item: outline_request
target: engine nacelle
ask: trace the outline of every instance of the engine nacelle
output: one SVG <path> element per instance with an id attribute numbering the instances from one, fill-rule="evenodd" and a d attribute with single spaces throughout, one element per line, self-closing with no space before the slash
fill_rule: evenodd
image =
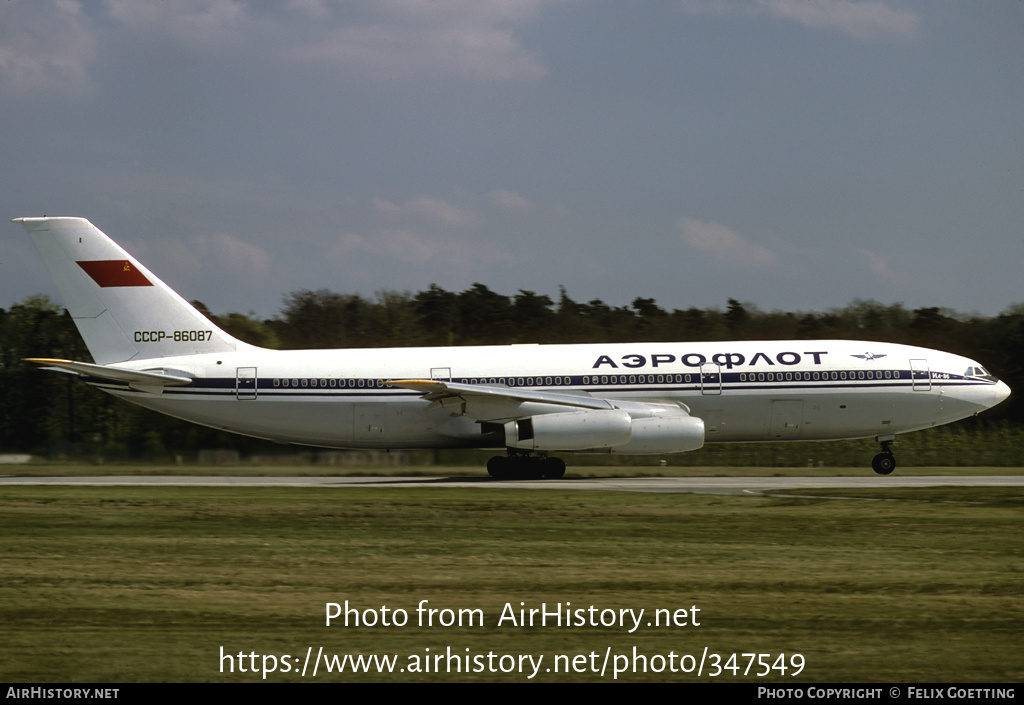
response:
<path id="1" fill-rule="evenodd" d="M 531 450 L 553 450 L 567 451 L 606 448 L 629 443 L 632 433 L 630 415 L 621 410 L 590 410 L 539 415 L 505 423 L 505 441 L 507 446 Z"/>
<path id="2" fill-rule="evenodd" d="M 539 415 L 505 423 L 505 446 L 528 450 L 551 451 L 578 451 L 611 452 L 619 454 L 653 454 L 687 452 L 701 448 L 704 443 L 705 428 L 702 419 L 681 414 L 633 418 L 625 410 L 591 410 Z"/>
<path id="3" fill-rule="evenodd" d="M 632 437 L 630 442 L 624 445 L 612 447 L 611 452 L 617 454 L 654 454 L 687 452 L 699 449 L 705 444 L 705 427 L 702 419 L 684 415 L 674 415 L 634 419 L 632 423 Z"/>

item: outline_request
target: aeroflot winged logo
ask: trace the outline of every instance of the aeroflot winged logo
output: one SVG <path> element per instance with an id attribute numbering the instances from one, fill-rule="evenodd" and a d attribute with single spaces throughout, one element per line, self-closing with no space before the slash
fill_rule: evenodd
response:
<path id="1" fill-rule="evenodd" d="M 77 261 L 78 265 L 101 287 L 129 287 L 154 286 L 151 282 L 127 260 L 96 260 L 92 261 Z"/>

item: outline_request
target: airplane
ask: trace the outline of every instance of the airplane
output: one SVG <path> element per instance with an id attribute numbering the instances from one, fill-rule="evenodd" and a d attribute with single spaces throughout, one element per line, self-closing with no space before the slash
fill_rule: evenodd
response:
<path id="1" fill-rule="evenodd" d="M 87 383 L 120 398 L 173 417 L 240 434 L 294 444 L 347 449 L 505 448 L 486 463 L 489 475 L 499 479 L 563 477 L 566 465 L 555 453 L 666 454 L 693 451 L 707 443 L 875 438 L 882 448 L 870 463 L 876 473 L 887 475 L 897 467 L 892 448 L 896 435 L 949 423 L 991 408 L 1009 396 L 1010 389 L 975 361 L 943 351 L 889 343 L 829 340 L 483 346 L 285 351 L 264 349 L 239 341 L 220 329 L 85 218 L 63 217 L 15 218 L 30 234 L 94 360 L 29 359 L 44 368 L 76 374 Z"/>

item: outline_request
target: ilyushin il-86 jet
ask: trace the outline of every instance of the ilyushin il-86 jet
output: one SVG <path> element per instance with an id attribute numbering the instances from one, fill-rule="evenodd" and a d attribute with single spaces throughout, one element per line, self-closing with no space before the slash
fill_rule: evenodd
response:
<path id="1" fill-rule="evenodd" d="M 113 395 L 164 414 L 219 429 L 280 442 L 349 449 L 481 448 L 506 449 L 488 461 L 487 470 L 494 478 L 563 477 L 566 464 L 554 453 L 666 454 L 693 451 L 707 443 L 875 438 L 882 448 L 871 462 L 876 473 L 890 474 L 897 464 L 891 448 L 897 434 L 929 428 L 976 414 L 1003 401 L 1011 391 L 976 361 L 936 350 L 888 343 L 834 340 L 483 346 L 284 351 L 264 349 L 239 341 L 216 326 L 95 226 L 81 217 L 16 218 L 30 234 L 92 356 L 93 362 L 33 358 L 42 367 L 68 372 Z"/>

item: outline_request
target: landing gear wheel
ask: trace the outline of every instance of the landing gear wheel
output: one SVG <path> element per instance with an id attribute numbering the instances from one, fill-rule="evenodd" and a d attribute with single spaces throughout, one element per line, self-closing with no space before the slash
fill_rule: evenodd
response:
<path id="1" fill-rule="evenodd" d="M 558 479 L 563 478 L 566 470 L 564 461 L 556 457 L 546 457 L 541 462 L 542 476 L 547 479 Z"/>
<path id="2" fill-rule="evenodd" d="M 498 480 L 511 479 L 513 475 L 512 463 L 508 457 L 504 456 L 492 456 L 487 463 L 487 470 L 489 475 L 493 478 Z"/>
<path id="3" fill-rule="evenodd" d="M 493 478 L 499 480 L 525 480 L 546 478 L 551 479 L 563 478 L 566 469 L 564 461 L 557 457 L 535 456 L 524 453 L 514 453 L 507 456 L 494 456 L 489 459 L 486 466 L 489 475 Z"/>
<path id="4" fill-rule="evenodd" d="M 888 475 L 892 473 L 896 467 L 896 461 L 894 455 L 889 452 L 881 452 L 874 456 L 872 463 L 872 468 L 877 474 L 884 475 Z"/>

